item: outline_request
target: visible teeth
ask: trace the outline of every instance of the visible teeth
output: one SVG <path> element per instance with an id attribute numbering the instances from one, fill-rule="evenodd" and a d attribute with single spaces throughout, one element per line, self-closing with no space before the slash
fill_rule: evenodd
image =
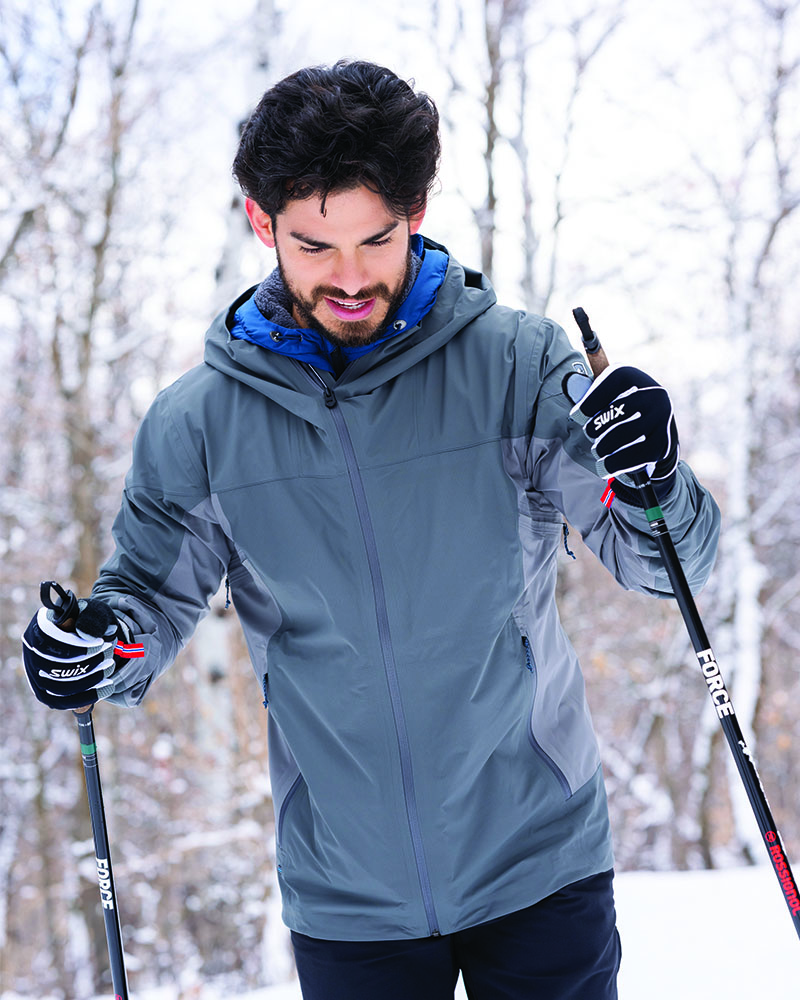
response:
<path id="1" fill-rule="evenodd" d="M 340 300 L 334 300 L 340 307 L 348 309 L 357 309 L 363 307 L 364 303 L 363 301 L 353 302 L 344 302 Z"/>

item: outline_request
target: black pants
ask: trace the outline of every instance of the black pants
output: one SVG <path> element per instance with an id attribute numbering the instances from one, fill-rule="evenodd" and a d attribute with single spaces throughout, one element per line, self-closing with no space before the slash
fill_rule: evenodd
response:
<path id="1" fill-rule="evenodd" d="M 532 906 L 493 921 L 449 935 L 433 938 L 357 942 L 318 940 L 292 931 L 292 940 L 304 1000 L 451 1000 L 460 971 L 470 1000 L 617 1000 L 616 980 L 621 951 L 616 929 L 612 887 L 613 871 L 578 881 Z"/>

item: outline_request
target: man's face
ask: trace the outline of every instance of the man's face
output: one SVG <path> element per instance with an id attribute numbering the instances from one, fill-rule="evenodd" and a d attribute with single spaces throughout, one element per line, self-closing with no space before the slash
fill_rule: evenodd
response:
<path id="1" fill-rule="evenodd" d="M 248 215 L 256 233 L 265 244 L 276 249 L 281 274 L 293 301 L 293 316 L 300 325 L 317 329 L 334 344 L 348 346 L 368 344 L 382 336 L 388 323 L 401 303 L 410 271 L 410 235 L 418 231 L 423 213 L 410 219 L 393 214 L 378 194 L 361 186 L 330 194 L 326 199 L 324 216 L 320 196 L 290 201 L 274 221 L 249 199 L 246 204 Z"/>

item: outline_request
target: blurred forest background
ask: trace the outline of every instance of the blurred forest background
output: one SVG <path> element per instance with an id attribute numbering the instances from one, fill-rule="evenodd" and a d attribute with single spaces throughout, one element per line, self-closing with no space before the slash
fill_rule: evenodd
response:
<path id="1" fill-rule="evenodd" d="M 0 790 L 0 995 L 87 997 L 109 985 L 75 720 L 40 707 L 29 693 L 21 666 L 19 637 L 38 604 L 38 581 L 52 577 L 86 595 L 105 556 L 135 427 L 158 389 L 201 359 L 203 331 L 215 314 L 274 265 L 249 231 L 230 169 L 239 123 L 269 84 L 302 65 L 354 56 L 385 63 L 435 97 L 442 113 L 445 149 L 440 186 L 422 230 L 492 278 L 503 302 L 550 315 L 572 332 L 571 308 L 585 306 L 611 357 L 649 370 L 670 388 L 685 455 L 721 502 L 725 524 L 718 565 L 698 603 L 791 857 L 800 858 L 797 776 L 800 769 L 800 522 L 794 510 L 800 491 L 800 336 L 800 3 L 796 0 L 406 0 L 351 0 L 346 10 L 307 0 L 229 0 L 197 6 L 161 0 L 0 0 L 0 574 L 0 698 L 4 711 Z M 233 993 L 288 978 L 292 969 L 273 879 L 272 815 L 266 763 L 266 717 L 232 610 L 220 598 L 191 645 L 136 711 L 100 705 L 94 714 L 133 991 L 170 982 L 184 999 L 211 980 Z M 561 572 L 561 616 L 583 660 L 607 776 L 619 869 L 691 869 L 764 862 L 758 833 L 674 604 L 623 593 L 572 534 Z"/>

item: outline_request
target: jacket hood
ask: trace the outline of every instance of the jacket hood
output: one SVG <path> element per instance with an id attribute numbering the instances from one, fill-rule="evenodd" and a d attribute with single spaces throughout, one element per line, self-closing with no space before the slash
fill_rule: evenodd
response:
<path id="1" fill-rule="evenodd" d="M 373 346 L 351 349 L 350 363 L 337 381 L 319 348 L 322 338 L 315 331 L 284 328 L 251 311 L 258 309 L 252 301 L 257 286 L 251 287 L 214 320 L 207 333 L 204 360 L 207 365 L 254 388 L 306 419 L 318 420 L 319 394 L 303 369 L 308 363 L 324 373 L 340 398 L 367 393 L 406 370 L 442 346 L 497 301 L 494 291 L 483 275 L 460 266 L 442 246 L 424 238 L 418 246 L 424 261 L 407 298 L 398 310 L 389 333 Z M 251 335 L 244 340 L 243 317 Z"/>

